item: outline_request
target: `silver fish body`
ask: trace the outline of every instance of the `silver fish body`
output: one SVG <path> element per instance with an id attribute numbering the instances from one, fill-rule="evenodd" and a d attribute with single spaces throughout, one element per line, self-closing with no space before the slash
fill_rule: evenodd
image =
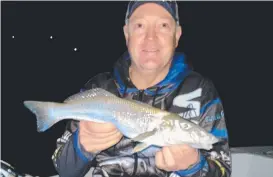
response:
<path id="1" fill-rule="evenodd" d="M 25 106 L 36 115 L 37 123 L 37 130 L 40 132 L 45 131 L 58 122 L 64 119 L 85 120 L 99 122 L 111 122 L 120 130 L 123 135 L 134 140 L 134 141 L 143 142 L 135 148 L 135 151 L 140 151 L 151 145 L 162 146 L 166 146 L 176 144 L 188 144 L 196 148 L 205 149 L 211 149 L 213 144 L 219 141 L 215 136 L 209 133 L 201 127 L 191 122 L 180 117 L 179 115 L 155 108 L 145 103 L 133 100 L 122 99 L 103 89 L 96 88 L 73 95 L 65 100 L 64 103 L 29 101 L 24 102 Z"/>

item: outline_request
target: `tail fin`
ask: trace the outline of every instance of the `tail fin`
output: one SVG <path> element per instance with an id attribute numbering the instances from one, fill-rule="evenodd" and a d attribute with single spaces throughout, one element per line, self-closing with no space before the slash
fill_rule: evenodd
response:
<path id="1" fill-rule="evenodd" d="M 61 120 L 56 117 L 54 117 L 54 110 L 53 112 L 54 107 L 58 106 L 59 103 L 48 102 L 32 101 L 24 101 L 24 104 L 26 108 L 28 108 L 31 112 L 35 114 L 37 122 L 37 131 L 39 132 L 43 132 L 50 128 L 52 126 L 59 121 Z"/>

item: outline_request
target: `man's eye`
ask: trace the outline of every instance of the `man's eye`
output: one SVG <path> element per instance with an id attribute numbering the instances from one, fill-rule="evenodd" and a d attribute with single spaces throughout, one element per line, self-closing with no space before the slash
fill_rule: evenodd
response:
<path id="1" fill-rule="evenodd" d="M 137 24 L 137 26 L 136 24 L 137 28 L 142 28 L 144 26 L 141 24 Z"/>
<path id="2" fill-rule="evenodd" d="M 170 26 L 166 23 L 164 23 L 163 22 L 162 27 L 165 27 L 163 28 Z"/>

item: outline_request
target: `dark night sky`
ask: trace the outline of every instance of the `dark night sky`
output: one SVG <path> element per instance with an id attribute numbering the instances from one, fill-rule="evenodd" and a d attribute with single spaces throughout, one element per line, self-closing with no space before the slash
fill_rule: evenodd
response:
<path id="1" fill-rule="evenodd" d="M 68 96 L 78 91 L 88 79 L 100 72 L 111 71 L 112 64 L 126 49 L 122 28 L 126 9 L 126 2 L 28 2 L 2 2 L 2 35 L 2 109 L 2 159 L 15 166 L 18 170 L 35 175 L 47 176 L 56 174 L 51 161 L 51 156 L 55 148 L 56 139 L 63 133 L 65 121 L 59 123 L 45 133 L 36 132 L 36 121 L 34 115 L 23 106 L 23 100 L 62 101 Z M 273 73 L 271 61 L 273 57 L 272 51 L 273 29 L 272 25 L 273 7 L 273 2 L 180 2 L 180 16 L 183 27 L 183 34 L 177 51 L 184 51 L 196 70 L 213 81 L 223 101 L 230 137 L 230 143 L 231 147 L 273 145 L 272 132 L 272 91 L 273 87 L 271 82 Z"/>

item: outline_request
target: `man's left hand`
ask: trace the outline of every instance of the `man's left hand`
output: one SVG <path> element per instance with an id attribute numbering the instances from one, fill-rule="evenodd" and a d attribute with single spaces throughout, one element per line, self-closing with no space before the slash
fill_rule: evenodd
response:
<path id="1" fill-rule="evenodd" d="M 188 169 L 191 165 L 196 164 L 199 160 L 199 155 L 198 150 L 191 147 L 187 145 L 175 145 L 173 146 L 163 147 L 162 150 L 158 151 L 155 156 L 155 161 L 157 168 L 167 171 L 175 171 L 184 170 Z"/>

